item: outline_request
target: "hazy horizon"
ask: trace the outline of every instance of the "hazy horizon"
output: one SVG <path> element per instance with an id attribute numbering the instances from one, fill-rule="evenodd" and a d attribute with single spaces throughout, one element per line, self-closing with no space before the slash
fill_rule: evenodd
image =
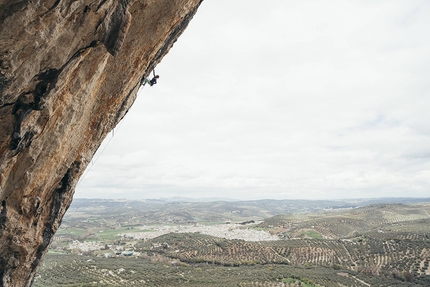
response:
<path id="1" fill-rule="evenodd" d="M 263 201 L 267 200 L 274 201 L 282 201 L 286 200 L 295 201 L 342 201 L 346 202 L 361 201 L 370 201 L 374 200 L 379 201 L 396 202 L 399 200 L 414 200 L 412 201 L 424 200 L 424 202 L 430 201 L 430 197 L 380 197 L 358 198 L 344 198 L 322 199 L 307 199 L 301 198 L 293 199 L 283 198 L 273 199 L 275 198 L 246 199 L 242 199 L 223 197 L 193 197 L 174 196 L 170 197 L 148 198 L 128 198 L 124 197 L 110 198 L 90 197 L 92 198 L 84 197 L 74 197 L 74 199 L 95 200 L 116 200 L 139 201 L 151 200 L 168 201 L 173 201 L 178 200 L 187 201 L 185 200 L 203 202 L 228 201 L 230 202 L 249 201 Z"/>

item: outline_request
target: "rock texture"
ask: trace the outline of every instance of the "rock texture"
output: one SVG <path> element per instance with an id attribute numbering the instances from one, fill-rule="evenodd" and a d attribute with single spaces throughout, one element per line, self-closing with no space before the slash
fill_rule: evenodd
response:
<path id="1" fill-rule="evenodd" d="M 36 271 L 72 199 L 76 183 L 104 138 L 124 116 L 134 101 L 143 76 L 148 75 L 168 51 L 194 15 L 202 0 L 56 0 L 33 1 L 0 0 L 0 286 L 30 286 Z"/>

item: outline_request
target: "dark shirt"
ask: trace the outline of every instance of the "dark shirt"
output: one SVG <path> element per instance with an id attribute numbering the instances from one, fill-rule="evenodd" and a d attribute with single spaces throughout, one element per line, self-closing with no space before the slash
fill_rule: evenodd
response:
<path id="1" fill-rule="evenodd" d="M 157 84 L 157 78 L 153 77 L 155 78 L 153 78 L 150 80 L 150 84 L 151 86 L 155 84 Z"/>

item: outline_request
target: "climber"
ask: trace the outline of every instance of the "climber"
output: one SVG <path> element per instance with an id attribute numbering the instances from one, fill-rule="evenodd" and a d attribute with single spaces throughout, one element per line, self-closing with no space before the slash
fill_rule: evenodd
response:
<path id="1" fill-rule="evenodd" d="M 157 80 L 159 79 L 159 75 L 154 75 L 154 76 L 150 81 L 148 78 L 144 77 L 142 81 L 142 85 L 149 84 L 151 86 L 155 85 L 156 83 L 157 85 Z"/>

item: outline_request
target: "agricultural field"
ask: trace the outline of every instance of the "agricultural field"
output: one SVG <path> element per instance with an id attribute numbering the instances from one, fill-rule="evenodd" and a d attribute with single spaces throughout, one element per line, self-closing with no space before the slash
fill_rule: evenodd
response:
<path id="1" fill-rule="evenodd" d="M 429 286 L 404 281 L 393 278 L 380 277 L 329 268 L 305 267 L 296 267 L 288 265 L 271 264 L 243 266 L 227 266 L 201 263 L 197 264 L 188 264 L 183 262 L 173 261 L 166 257 L 159 256 L 146 258 L 105 258 L 101 257 L 72 255 L 68 256 L 50 254 L 44 261 L 42 269 L 36 277 L 33 286 L 159 286 L 215 286 L 219 287 L 232 286 L 260 286 L 264 287 L 281 286 L 325 286 L 329 287 L 344 286 Z"/>
<path id="2" fill-rule="evenodd" d="M 162 222 L 152 215 L 147 219 L 137 203 L 120 204 L 109 202 L 107 207 L 99 201 L 95 207 L 90 204 L 74 207 L 57 234 L 49 251 L 35 279 L 33 286 L 430 286 L 430 202 L 407 204 L 374 204 L 362 207 L 328 208 L 325 202 L 317 212 L 274 215 L 267 207 L 268 203 L 263 202 L 262 208 L 258 210 L 259 203 L 250 204 L 249 211 L 244 203 L 186 203 L 167 203 L 168 207 L 158 202 L 151 207 L 152 213 L 168 214 L 166 219 L 173 215 L 178 222 L 170 221 Z M 202 208 L 207 208 L 209 216 L 205 217 Z M 183 214 L 184 205 L 192 207 Z M 215 218 L 216 211 L 221 205 L 221 210 Z M 270 201 L 270 206 L 275 207 L 276 203 Z M 283 201 L 278 206 L 287 204 Z M 118 217 L 112 212 L 118 212 Z"/>

